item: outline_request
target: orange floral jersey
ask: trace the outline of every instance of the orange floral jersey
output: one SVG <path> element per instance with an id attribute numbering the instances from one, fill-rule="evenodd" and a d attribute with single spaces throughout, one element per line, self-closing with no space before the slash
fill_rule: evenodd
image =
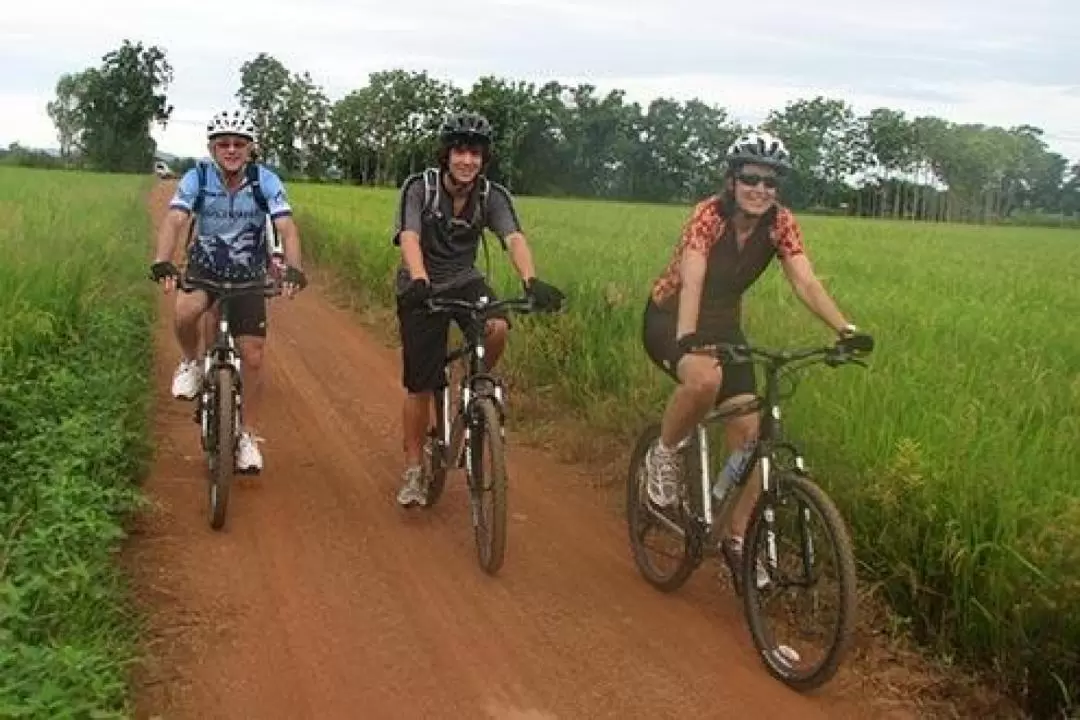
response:
<path id="1" fill-rule="evenodd" d="M 676 296 L 681 287 L 680 263 L 685 250 L 690 249 L 707 256 L 723 235 L 726 228 L 726 220 L 720 213 L 721 200 L 717 194 L 701 201 L 695 206 L 689 219 L 685 224 L 681 237 L 674 250 L 672 258 L 662 273 L 653 284 L 651 295 L 655 303 L 659 305 Z M 780 206 L 769 232 L 769 239 L 777 257 L 783 258 L 805 253 L 801 229 L 793 213 L 787 208 Z"/>

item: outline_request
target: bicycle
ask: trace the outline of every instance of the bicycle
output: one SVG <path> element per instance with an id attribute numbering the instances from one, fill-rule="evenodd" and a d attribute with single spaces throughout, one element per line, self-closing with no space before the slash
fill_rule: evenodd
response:
<path id="1" fill-rule="evenodd" d="M 225 524 L 233 474 L 257 474 L 258 471 L 236 471 L 235 454 L 242 421 L 242 392 L 243 384 L 241 360 L 229 322 L 229 306 L 236 297 L 258 293 L 270 298 L 282 293 L 281 284 L 266 280 L 240 282 L 218 281 L 204 278 L 184 277 L 178 282 L 183 289 L 202 289 L 216 296 L 218 307 L 217 329 L 213 340 L 204 353 L 202 374 L 193 419 L 201 427 L 201 446 L 206 456 L 208 475 L 208 515 L 210 527 L 219 531 Z"/>
<path id="2" fill-rule="evenodd" d="M 765 367 L 765 392 L 746 404 L 725 408 L 716 405 L 697 426 L 682 450 L 683 477 L 671 517 L 652 503 L 646 492 L 646 453 L 659 436 L 659 422 L 649 426 L 639 435 L 630 463 L 627 484 L 627 517 L 630 543 L 636 565 L 646 581 L 661 591 L 671 592 L 683 586 L 706 556 L 723 556 L 713 530 L 725 527 L 748 478 L 760 464 L 761 493 L 751 513 L 739 568 L 724 556 L 737 594 L 742 596 L 743 608 L 753 642 L 771 676 L 804 693 L 831 680 L 850 645 L 856 617 L 856 571 L 851 539 L 840 513 L 823 489 L 814 482 L 796 445 L 784 438 L 781 422 L 781 376 L 820 362 L 833 367 L 851 363 L 866 366 L 857 356 L 871 352 L 874 344 L 869 336 L 855 336 L 826 347 L 774 352 L 747 345 L 718 345 L 713 353 L 717 358 L 733 362 L 757 362 Z M 812 513 L 823 520 L 828 547 L 822 555 L 836 564 L 840 590 L 830 609 L 837 615 L 835 631 L 824 643 L 823 659 L 807 667 L 802 655 L 789 645 L 777 641 L 766 622 L 765 592 L 783 594 L 791 588 L 817 591 L 820 574 L 815 566 L 819 552 L 807 527 Z M 758 440 L 752 446 L 749 457 L 722 498 L 715 514 L 710 469 L 713 458 L 707 429 L 710 424 L 765 409 Z M 658 570 L 648 557 L 644 542 L 651 523 L 672 531 L 682 552 L 672 571 Z M 782 572 L 778 549 L 777 514 L 793 504 L 798 504 L 797 559 L 790 576 L 786 562 Z M 796 611 L 790 620 L 800 621 L 819 609 L 817 596 L 806 611 Z"/>
<path id="3" fill-rule="evenodd" d="M 471 515 L 479 565 L 488 574 L 495 575 L 503 565 L 506 541 L 507 481 L 504 428 L 506 391 L 503 380 L 485 369 L 484 329 L 487 319 L 498 310 L 509 309 L 525 314 L 537 311 L 528 298 L 492 301 L 485 296 L 476 301 L 430 297 L 423 306 L 430 312 L 463 312 L 468 316 L 462 327 L 463 343 L 448 353 L 443 362 L 444 385 L 434 392 L 435 420 L 428 430 L 423 453 L 423 483 L 426 500 L 424 507 L 430 509 L 437 503 L 444 490 L 447 472 L 452 469 L 464 469 L 470 499 Z M 490 526 L 483 522 L 483 495 L 490 492 L 492 499 Z M 451 379 L 451 369 L 459 360 L 464 366 L 455 392 Z M 491 458 L 491 469 L 485 476 L 482 460 L 485 443 Z"/>

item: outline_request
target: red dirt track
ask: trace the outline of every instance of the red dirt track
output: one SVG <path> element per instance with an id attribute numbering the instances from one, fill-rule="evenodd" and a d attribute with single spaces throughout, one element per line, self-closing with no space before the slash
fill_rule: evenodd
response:
<path id="1" fill-rule="evenodd" d="M 452 475 L 441 503 L 431 511 L 401 511 L 393 500 L 401 470 L 399 358 L 396 349 L 385 347 L 314 284 L 294 300 L 271 302 L 263 424 L 265 468 L 261 476 L 235 483 L 226 528 L 216 533 L 206 523 L 204 470 L 192 404 L 171 399 L 168 386 L 179 352 L 171 331 L 171 296 L 162 299 L 157 337 L 155 457 L 145 489 L 154 507 L 142 516 L 125 551 L 137 598 L 148 622 L 143 664 L 135 671 L 136 718 L 319 718 L 498 718 L 528 720 L 616 718 L 794 718 L 885 717 L 886 713 L 861 703 L 841 677 L 814 696 L 801 696 L 773 680 L 756 658 L 737 601 L 717 583 L 715 565 L 705 564 L 682 591 L 667 596 L 654 590 L 640 578 L 628 550 L 625 525 L 599 502 L 586 473 L 509 438 L 510 514 L 506 563 L 495 579 L 478 568 L 460 475 Z M 152 207 L 159 216 L 173 185 L 161 183 L 153 190 Z"/>

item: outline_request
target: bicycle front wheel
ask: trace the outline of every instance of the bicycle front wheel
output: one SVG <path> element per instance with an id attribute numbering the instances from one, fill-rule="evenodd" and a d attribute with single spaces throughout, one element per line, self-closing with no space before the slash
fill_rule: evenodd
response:
<path id="1" fill-rule="evenodd" d="M 226 368 L 221 368 L 215 372 L 211 397 L 213 417 L 211 421 L 214 439 L 208 452 L 208 497 L 210 526 L 216 530 L 221 529 L 225 523 L 235 461 L 236 431 L 236 410 L 232 372 Z"/>
<path id="2" fill-rule="evenodd" d="M 647 480 L 646 455 L 660 435 L 660 424 L 656 423 L 646 428 L 638 437 L 629 465 L 626 489 L 626 519 L 630 545 L 633 557 L 640 573 L 649 584 L 664 592 L 672 592 L 682 587 L 699 565 L 702 555 L 702 543 L 682 498 L 687 497 L 685 477 L 694 477 L 698 470 L 697 450 L 698 445 L 696 437 L 684 451 L 684 471 L 680 502 L 669 508 L 658 508 L 649 501 L 646 488 Z"/>
<path id="3" fill-rule="evenodd" d="M 744 608 L 752 638 L 770 674 L 801 693 L 820 687 L 833 677 L 850 646 L 857 614 L 856 571 L 852 543 L 841 515 L 827 494 L 806 475 L 785 471 L 775 476 L 776 491 L 762 496 L 752 516 L 745 545 L 742 579 Z"/>
<path id="4" fill-rule="evenodd" d="M 469 448 L 471 468 L 469 476 L 469 490 L 472 503 L 474 532 L 479 564 L 486 573 L 493 575 L 497 573 L 504 563 L 507 527 L 507 478 L 501 420 L 497 409 L 492 399 L 484 398 L 476 401 L 474 409 L 476 415 L 470 435 Z M 489 462 L 485 463 L 485 454 Z"/>
<path id="5" fill-rule="evenodd" d="M 426 501 L 424 508 L 429 509 L 433 508 L 442 496 L 445 486 L 449 460 L 447 454 L 450 450 L 443 444 L 442 437 L 443 428 L 451 420 L 446 417 L 443 406 L 444 394 L 449 392 L 449 388 L 444 388 L 439 392 L 435 392 L 435 405 L 436 419 L 434 424 L 429 428 L 423 450 L 423 454 Z"/>

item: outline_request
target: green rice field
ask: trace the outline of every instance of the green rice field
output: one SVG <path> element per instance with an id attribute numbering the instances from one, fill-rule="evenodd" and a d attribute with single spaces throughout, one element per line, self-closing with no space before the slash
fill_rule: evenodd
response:
<path id="1" fill-rule="evenodd" d="M 0 718 L 128 717 L 128 666 L 134 656 L 137 625 L 129 611 L 122 577 L 114 563 L 125 515 L 139 504 L 136 483 L 146 459 L 146 406 L 152 367 L 153 284 L 144 280 L 150 226 L 145 203 L 146 178 L 0 168 L 0 479 Z"/>

